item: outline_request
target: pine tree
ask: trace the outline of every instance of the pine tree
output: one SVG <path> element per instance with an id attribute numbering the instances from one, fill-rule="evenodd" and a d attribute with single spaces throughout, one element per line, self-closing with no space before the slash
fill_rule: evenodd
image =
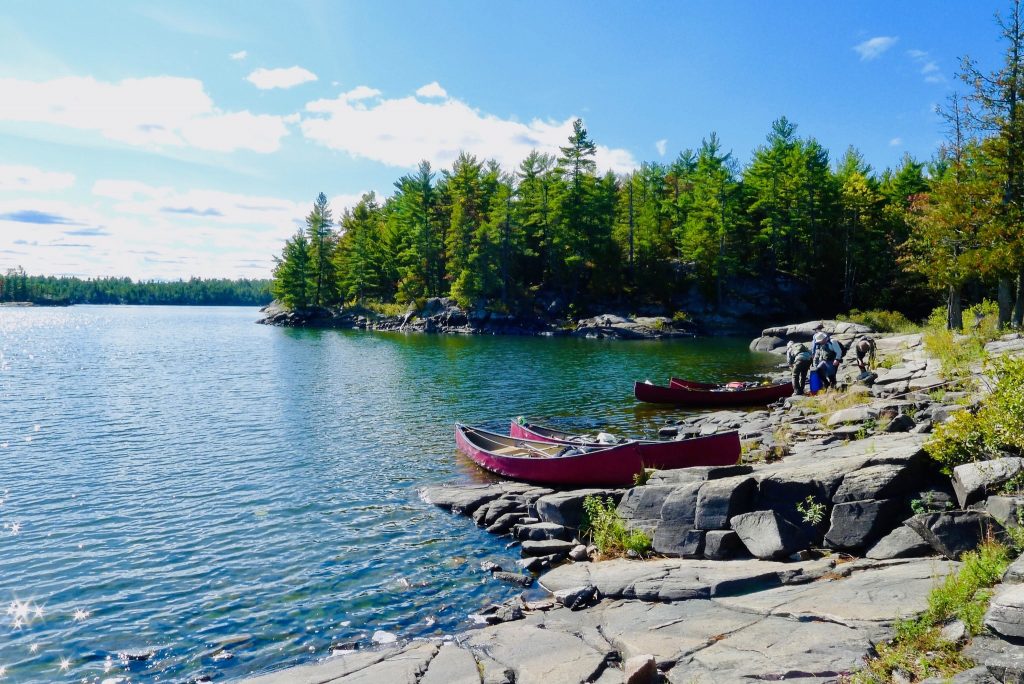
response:
<path id="1" fill-rule="evenodd" d="M 311 263 L 309 242 L 304 232 L 300 229 L 292 238 L 286 241 L 281 257 L 275 259 L 276 263 L 271 290 L 274 297 L 284 303 L 286 307 L 293 309 L 305 309 L 311 304 Z"/>
<path id="2" fill-rule="evenodd" d="M 336 235 L 333 229 L 332 213 L 326 195 L 321 192 L 318 196 L 310 213 L 306 218 L 306 231 L 310 254 L 310 273 L 311 287 L 310 304 L 319 307 L 336 303 L 338 286 L 334 265 L 334 253 L 336 242 Z"/>

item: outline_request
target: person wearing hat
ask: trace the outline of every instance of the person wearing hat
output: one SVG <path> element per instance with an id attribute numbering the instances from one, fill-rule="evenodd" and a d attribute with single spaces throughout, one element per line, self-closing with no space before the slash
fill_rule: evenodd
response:
<path id="1" fill-rule="evenodd" d="M 813 370 L 818 373 L 823 388 L 836 387 L 836 374 L 839 360 L 836 346 L 831 343 L 830 336 L 822 330 L 814 334 L 811 352 Z"/>
<path id="2" fill-rule="evenodd" d="M 798 395 L 804 394 L 804 387 L 807 381 L 809 368 L 810 369 L 812 358 L 810 350 L 802 343 L 796 343 L 789 341 L 787 345 L 787 358 L 788 364 L 792 370 L 792 381 L 794 392 Z"/>

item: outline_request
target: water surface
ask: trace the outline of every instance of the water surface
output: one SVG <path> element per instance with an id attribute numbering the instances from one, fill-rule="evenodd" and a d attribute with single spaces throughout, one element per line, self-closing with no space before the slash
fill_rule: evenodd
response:
<path id="1" fill-rule="evenodd" d="M 0 672 L 11 682 L 98 681 L 119 675 L 134 681 L 184 681 L 203 675 L 221 680 L 326 656 L 334 644 L 367 639 L 379 629 L 404 637 L 445 634 L 469 627 L 467 613 L 515 594 L 517 589 L 491 581 L 478 567 L 483 559 L 512 567 L 517 556 L 505 542 L 419 500 L 416 489 L 424 484 L 490 480 L 453 449 L 452 424 L 456 420 L 504 429 L 508 418 L 522 413 L 567 426 L 614 426 L 629 434 L 649 434 L 677 410 L 639 406 L 632 398 L 633 379 L 664 381 L 672 374 L 698 379 L 751 378 L 771 367 L 778 357 L 747 352 L 745 339 L 632 342 L 539 338 L 435 336 L 331 331 L 300 331 L 253 325 L 258 313 L 249 308 L 83 307 L 64 309 L 0 309 L 0 602 Z"/>

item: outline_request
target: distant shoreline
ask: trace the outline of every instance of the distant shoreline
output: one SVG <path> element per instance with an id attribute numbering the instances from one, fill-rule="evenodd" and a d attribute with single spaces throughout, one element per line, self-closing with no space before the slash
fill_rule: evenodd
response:
<path id="1" fill-rule="evenodd" d="M 46 308 L 80 306 L 162 306 L 207 308 L 220 307 L 243 308 L 253 308 L 262 309 L 266 304 L 254 303 L 256 304 L 244 303 L 229 304 L 219 303 L 184 303 L 162 302 L 145 303 L 107 302 L 100 303 L 86 302 L 41 302 L 30 301 L 26 302 L 0 302 L 0 308 Z"/>

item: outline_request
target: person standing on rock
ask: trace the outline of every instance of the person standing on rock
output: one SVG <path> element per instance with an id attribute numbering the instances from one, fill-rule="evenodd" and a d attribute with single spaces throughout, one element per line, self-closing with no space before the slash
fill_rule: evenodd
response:
<path id="1" fill-rule="evenodd" d="M 867 373 L 870 368 L 874 366 L 876 347 L 875 341 L 872 337 L 865 335 L 860 335 L 854 343 L 854 348 L 856 356 L 856 362 L 861 374 Z"/>
<path id="2" fill-rule="evenodd" d="M 808 372 L 810 368 L 812 360 L 812 355 L 809 349 L 802 343 L 795 343 L 790 341 L 787 346 L 787 358 L 788 364 L 792 370 L 792 381 L 794 392 L 798 395 L 804 395 L 804 387 L 808 378 Z"/>

